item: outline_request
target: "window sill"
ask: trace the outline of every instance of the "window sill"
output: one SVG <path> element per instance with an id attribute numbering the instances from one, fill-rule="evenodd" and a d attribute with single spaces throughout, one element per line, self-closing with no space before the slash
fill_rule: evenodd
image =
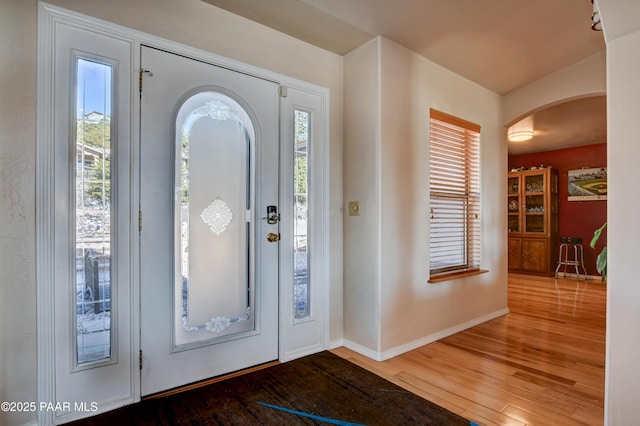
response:
<path id="1" fill-rule="evenodd" d="M 432 275 L 428 281 L 428 283 L 433 284 L 457 279 L 462 278 L 483 274 L 489 272 L 488 270 L 476 269 L 470 270 L 465 270 Z"/>

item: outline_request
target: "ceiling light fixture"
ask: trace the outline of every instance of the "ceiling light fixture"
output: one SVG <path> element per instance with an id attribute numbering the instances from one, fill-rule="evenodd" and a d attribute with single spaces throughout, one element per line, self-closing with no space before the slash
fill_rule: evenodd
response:
<path id="1" fill-rule="evenodd" d="M 593 11 L 591 19 L 592 21 L 591 29 L 595 31 L 602 31 L 602 25 L 597 6 L 594 1 L 595 0 L 591 0 L 593 7 Z"/>
<path id="2" fill-rule="evenodd" d="M 523 142 L 529 140 L 533 138 L 533 131 L 529 130 L 524 130 L 526 131 L 511 131 L 508 133 L 508 137 L 509 141 L 514 142 Z"/>
<path id="3" fill-rule="evenodd" d="M 508 140 L 511 142 L 523 142 L 532 139 L 534 134 L 533 125 L 533 116 L 528 116 L 508 128 L 507 133 Z"/>

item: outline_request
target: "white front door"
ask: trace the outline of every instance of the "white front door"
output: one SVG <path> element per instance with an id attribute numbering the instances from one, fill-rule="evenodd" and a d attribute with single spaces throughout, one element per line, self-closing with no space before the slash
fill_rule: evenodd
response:
<path id="1" fill-rule="evenodd" d="M 141 394 L 146 395 L 278 359 L 278 259 L 279 217 L 278 213 L 279 99 L 277 83 L 150 47 L 141 46 L 141 63 L 143 84 L 141 93 L 140 202 L 141 348 L 142 352 Z"/>

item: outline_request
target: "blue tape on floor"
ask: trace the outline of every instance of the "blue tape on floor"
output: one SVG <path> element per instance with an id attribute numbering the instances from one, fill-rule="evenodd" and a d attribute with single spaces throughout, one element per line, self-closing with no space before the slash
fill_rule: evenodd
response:
<path id="1" fill-rule="evenodd" d="M 470 425 L 473 426 L 479 426 L 481 425 L 473 421 L 470 421 Z"/>
<path id="2" fill-rule="evenodd" d="M 324 417 L 318 416 L 311 414 L 289 409 L 261 402 L 258 402 L 258 404 L 268 407 L 286 412 L 308 418 L 321 421 L 332 424 L 343 426 L 366 426 L 361 424 L 342 421 Z"/>

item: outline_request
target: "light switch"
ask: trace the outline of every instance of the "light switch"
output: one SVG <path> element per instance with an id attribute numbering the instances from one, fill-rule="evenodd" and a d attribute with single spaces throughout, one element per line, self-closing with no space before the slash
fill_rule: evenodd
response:
<path id="1" fill-rule="evenodd" d="M 352 216 L 358 216 L 359 214 L 359 201 L 349 201 L 349 215 Z"/>

